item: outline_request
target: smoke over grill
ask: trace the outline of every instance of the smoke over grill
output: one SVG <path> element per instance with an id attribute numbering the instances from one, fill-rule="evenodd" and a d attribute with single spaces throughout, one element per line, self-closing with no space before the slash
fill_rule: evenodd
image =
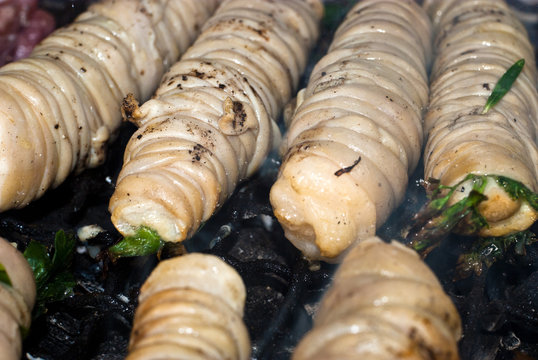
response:
<path id="1" fill-rule="evenodd" d="M 73 266 L 77 283 L 74 296 L 50 306 L 48 312 L 35 321 L 24 345 L 24 359 L 123 359 L 126 353 L 139 288 L 159 260 L 154 256 L 121 259 L 114 263 L 99 257 L 99 252 L 115 243 L 121 237 L 111 224 L 107 207 L 122 160 L 123 148 L 135 128 L 126 123 L 104 166 L 71 178 L 60 187 L 24 209 L 0 214 L 0 235 L 16 242 L 23 248 L 33 239 L 50 246 L 58 229 L 74 233 L 84 225 L 99 225 L 104 231 L 86 242 L 78 242 Z M 252 359 L 288 360 L 293 347 L 311 326 L 317 302 L 330 283 L 335 266 L 323 263 L 309 263 L 284 237 L 283 232 L 273 215 L 268 199 L 269 188 L 275 179 L 279 164 L 278 157 L 274 154 L 254 178 L 241 184 L 232 197 L 212 220 L 206 223 L 197 235 L 184 244 L 187 250 L 211 253 L 221 257 L 241 273 L 247 287 L 245 319 L 253 344 Z M 460 255 L 469 251 L 474 239 L 452 235 L 427 256 L 426 261 L 437 275 L 459 310 L 464 325 L 460 353 L 462 359 L 538 359 L 538 243 L 528 246 L 523 256 L 511 250 L 480 274 L 461 278 L 456 267 Z M 423 188 L 419 185 L 422 169 L 421 165 L 410 181 L 405 200 L 377 235 L 385 239 L 401 239 L 400 232 L 426 200 Z M 83 7 L 83 1 L 43 1 L 42 4 L 58 15 L 59 23 L 64 23 Z M 311 59 L 313 65 L 325 51 L 331 39 L 331 32 L 336 24 L 324 22 L 324 35 Z M 161 256 L 172 256 L 177 249 L 165 248 Z M 520 3 L 520 8 L 535 10 L 526 1 Z M 528 23 L 531 36 L 536 36 L 534 24 Z M 336 10 L 343 15 L 348 7 L 342 6 Z"/>

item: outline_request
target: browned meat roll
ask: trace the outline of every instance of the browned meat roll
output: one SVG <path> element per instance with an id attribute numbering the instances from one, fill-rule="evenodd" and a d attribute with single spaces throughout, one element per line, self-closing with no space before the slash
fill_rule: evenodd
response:
<path id="1" fill-rule="evenodd" d="M 7 275 L 7 282 L 0 281 L 0 358 L 4 360 L 18 360 L 21 358 L 22 346 L 22 336 L 21 331 L 26 330 L 30 328 L 32 310 L 36 299 L 36 287 L 33 273 L 28 263 L 21 253 L 5 239 L 0 238 L 0 264 Z"/>
<path id="2" fill-rule="evenodd" d="M 345 257 L 334 278 L 331 286 L 323 298 L 315 318 L 313 329 L 302 339 L 293 354 L 293 360 L 372 359 L 405 359 L 440 360 L 459 359 L 457 347 L 457 342 L 461 336 L 461 321 L 458 313 L 450 298 L 446 295 L 434 274 L 414 251 L 397 242 L 385 243 L 378 238 L 369 238 L 356 245 Z"/>
<path id="3" fill-rule="evenodd" d="M 409 174 L 416 166 L 421 154 L 422 140 L 422 112 L 428 100 L 427 68 L 430 56 L 430 22 L 423 10 L 413 1 L 389 0 L 366 0 L 357 3 L 337 30 L 328 54 L 319 61 L 312 73 L 307 87 L 298 100 L 298 106 L 292 119 L 284 143 L 285 155 L 278 179 L 271 190 L 270 199 L 276 216 L 284 228 L 286 237 L 309 258 L 337 261 L 353 243 L 372 236 L 403 198 Z"/>
<path id="4" fill-rule="evenodd" d="M 71 24 L 57 30 L 38 45 L 29 57 L 0 67 L 0 188 L 0 211 L 23 207 L 52 187 L 59 186 L 71 172 L 99 165 L 104 160 L 106 144 L 114 137 L 121 123 L 120 103 L 128 92 L 146 100 L 154 91 L 165 70 L 174 62 L 196 36 L 198 30 L 216 6 L 218 0 L 135 0 L 106 0 L 94 4 Z"/>
<path id="5" fill-rule="evenodd" d="M 234 269 L 213 255 L 189 254 L 161 262 L 142 286 L 139 301 L 134 320 L 127 359 L 132 360 L 168 359 L 211 360 L 227 359 L 232 360 L 248 360 L 250 355 L 250 342 L 247 330 L 242 320 L 246 291 L 241 278 Z"/>
<path id="6" fill-rule="evenodd" d="M 428 138 L 424 154 L 425 168 L 425 178 L 438 178 L 443 185 L 454 186 L 463 181 L 468 174 L 486 176 L 487 183 L 483 192 L 487 199 L 478 204 L 478 210 L 488 223 L 479 233 L 484 236 L 500 236 L 527 229 L 537 219 L 537 211 L 524 199 L 509 195 L 493 176 L 503 176 L 520 182 L 534 192 L 538 191 L 538 149 L 536 144 L 538 107 L 535 55 L 525 29 L 504 1 L 496 0 L 471 1 L 457 0 L 430 0 L 425 2 L 425 8 L 432 16 L 436 34 L 435 44 L 436 54 L 431 75 L 431 92 L 429 110 L 425 118 L 425 130 Z M 488 113 L 483 113 L 483 109 L 494 87 L 503 74 L 519 59 L 525 59 L 524 68 L 507 94 Z M 467 180 L 459 185 L 451 199 L 452 204 L 468 195 L 473 187 L 473 180 Z"/>
<path id="7" fill-rule="evenodd" d="M 316 0 L 230 0 L 222 3 L 214 17 L 209 20 L 195 43 L 164 77 L 154 97 L 138 108 L 132 98 L 126 102 L 126 113 L 139 127 L 125 149 L 124 164 L 109 206 L 114 225 L 123 235 L 132 235 L 141 225 L 154 229 L 164 241 L 181 241 L 193 235 L 198 229 L 231 194 L 238 183 L 256 171 L 280 136 L 275 120 L 295 89 L 307 61 L 308 52 L 318 35 L 318 23 L 323 9 L 320 1 Z"/>

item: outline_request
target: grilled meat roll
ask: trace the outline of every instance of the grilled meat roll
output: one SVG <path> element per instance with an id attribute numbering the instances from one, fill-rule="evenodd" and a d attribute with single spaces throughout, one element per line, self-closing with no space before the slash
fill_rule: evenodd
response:
<path id="1" fill-rule="evenodd" d="M 270 199 L 276 216 L 284 228 L 286 237 L 309 258 L 337 261 L 351 244 L 374 235 L 376 230 L 403 199 L 409 174 L 416 166 L 421 154 L 422 140 L 422 111 L 428 100 L 427 69 L 430 57 L 430 21 L 416 2 L 395 0 L 365 0 L 356 4 L 339 27 L 327 55 L 316 64 L 307 87 L 298 99 L 298 105 L 286 135 L 284 147 L 285 154 L 278 178 L 271 190 Z"/>
<path id="2" fill-rule="evenodd" d="M 128 117 L 139 126 L 126 147 L 123 166 L 109 206 L 113 223 L 122 234 L 131 235 L 141 226 L 153 228 L 164 241 L 181 241 L 193 235 L 198 229 L 231 194 L 239 182 L 255 172 L 280 136 L 275 120 L 295 89 L 301 73 L 306 65 L 308 52 L 318 35 L 318 22 L 324 10 L 319 0 L 230 0 L 222 3 L 214 17 L 207 22 L 196 42 L 164 77 L 154 97 L 139 107 L 134 99 L 127 99 L 124 109 Z"/>
<path id="3" fill-rule="evenodd" d="M 353 247 L 343 260 L 334 277 L 332 285 L 323 298 L 314 320 L 314 327 L 301 341 L 295 350 L 292 359 L 296 360 L 335 359 L 458 359 L 457 342 L 461 336 L 461 322 L 458 312 L 451 300 L 444 292 L 435 275 L 414 251 L 397 242 L 386 243 L 375 237 L 363 241 Z"/>
<path id="4" fill-rule="evenodd" d="M 106 144 L 114 137 L 121 123 L 120 103 L 127 93 L 133 93 L 146 100 L 156 88 L 164 72 L 194 40 L 198 30 L 216 6 L 218 0 L 114 0 L 95 3 L 71 24 L 57 30 L 45 39 L 34 49 L 29 58 L 10 63 L 0 68 L 0 171 L 0 211 L 22 207 L 43 194 L 49 188 L 59 186 L 71 172 L 99 165 L 104 160 Z"/>
<path id="5" fill-rule="evenodd" d="M 127 360 L 174 359 L 214 359 L 247 360 L 250 355 L 250 343 L 248 333 L 242 319 L 246 290 L 241 278 L 234 269 L 213 255 L 189 254 L 161 262 L 142 286 L 132 330 Z"/>
<path id="6" fill-rule="evenodd" d="M 455 186 L 469 174 L 482 175 L 501 175 L 521 182 L 534 192 L 538 191 L 538 152 L 536 142 L 538 127 L 538 100 L 534 51 L 523 26 L 503 0 L 486 1 L 431 0 L 425 2 L 425 8 L 432 17 L 436 34 L 435 43 L 436 54 L 431 74 L 431 90 L 429 110 L 425 118 L 425 128 L 428 138 L 424 154 L 425 178 L 439 179 L 442 185 Z M 479 204 L 478 209 L 489 225 L 480 231 L 481 236 L 500 236 L 527 229 L 536 221 L 537 212 L 526 200 L 512 198 L 495 180 L 489 178 L 484 193 L 487 199 Z M 510 90 L 497 105 L 484 114 L 482 110 L 496 83 L 510 66 L 523 57 L 525 61 L 524 68 Z M 452 197 L 451 204 L 468 195 L 473 186 L 471 180 L 463 183 Z"/>
<path id="7" fill-rule="evenodd" d="M 31 314 L 36 298 L 36 287 L 33 273 L 28 263 L 19 251 L 3 238 L 0 238 L 0 263 L 7 274 L 9 284 L 0 280 L 0 358 L 6 360 L 18 360 L 21 358 L 22 346 L 22 340 L 21 329 L 29 329 L 31 321 Z"/>

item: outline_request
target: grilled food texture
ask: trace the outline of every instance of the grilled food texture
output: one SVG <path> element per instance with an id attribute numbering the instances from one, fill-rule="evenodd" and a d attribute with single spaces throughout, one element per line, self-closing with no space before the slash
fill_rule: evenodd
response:
<path id="1" fill-rule="evenodd" d="M 478 210 L 488 224 L 478 233 L 483 236 L 501 236 L 528 229 L 537 218 L 537 211 L 524 199 L 516 199 L 505 191 L 501 185 L 487 175 L 499 175 L 518 181 L 534 192 L 538 191 L 538 149 L 536 143 L 538 124 L 537 114 L 538 108 L 537 77 L 534 51 L 524 27 L 504 1 L 496 0 L 489 1 L 429 0 L 423 5 L 432 18 L 435 34 L 435 58 L 430 77 L 430 101 L 429 110 L 425 117 L 425 130 L 427 141 L 424 153 L 425 173 L 424 178 L 438 179 L 443 186 L 455 186 L 469 174 L 486 176 L 488 181 L 483 193 L 487 198 L 478 205 Z M 497 82 L 512 64 L 521 59 L 525 61 L 523 69 L 506 95 L 486 113 L 482 110 Z M 469 195 L 473 186 L 470 180 L 464 182 L 451 198 L 451 205 Z"/>
<path id="2" fill-rule="evenodd" d="M 123 166 L 109 206 L 113 223 L 124 236 L 132 235 L 142 226 L 155 230 L 164 241 L 178 242 L 192 236 L 198 229 L 224 202 L 232 193 L 239 182 L 254 173 L 281 137 L 275 121 L 295 90 L 307 62 L 309 50 L 318 36 L 318 23 L 324 10 L 319 0 L 230 0 L 222 3 L 216 13 L 205 25 L 198 39 L 164 77 L 153 98 L 140 106 L 132 97 L 126 99 L 124 109 L 128 118 L 139 126 L 126 147 Z"/>
<path id="3" fill-rule="evenodd" d="M 376 229 L 383 224 L 391 212 L 403 199 L 409 175 L 415 168 L 420 158 L 423 138 L 422 115 L 428 100 L 427 68 L 431 58 L 431 24 L 425 12 L 413 1 L 387 0 L 366 0 L 357 3 L 349 12 L 337 31 L 327 54 L 315 66 L 306 89 L 299 94 L 296 109 L 283 144 L 284 157 L 278 178 L 271 190 L 270 199 L 275 214 L 285 230 L 286 237 L 309 258 L 338 262 L 352 244 L 375 235 Z"/>
<path id="4" fill-rule="evenodd" d="M 435 275 L 419 257 L 415 251 L 397 242 L 387 243 L 376 237 L 361 241 L 348 252 L 336 273 L 330 288 L 325 294 L 315 316 L 313 329 L 300 341 L 293 354 L 292 360 L 343 359 L 414 359 L 454 360 L 459 359 L 457 342 L 461 336 L 461 320 L 456 308 L 448 295 L 446 295 Z"/>
<path id="5" fill-rule="evenodd" d="M 29 57 L 0 67 L 0 190 L 0 211 L 23 207 L 41 196 L 49 189 L 60 185 L 69 174 L 101 164 L 104 160 L 107 143 L 114 139 L 121 123 L 121 101 L 130 92 L 146 100 L 156 88 L 164 72 L 193 41 L 200 27 L 217 5 L 217 0 L 108 0 L 93 4 L 71 24 L 58 29 L 36 46 Z"/>
<path id="6" fill-rule="evenodd" d="M 161 261 L 142 286 L 133 324 L 127 360 L 174 359 L 215 359 L 248 360 L 250 355 L 250 342 L 248 332 L 242 320 L 246 291 L 242 279 L 234 269 L 215 256 L 195 253 Z"/>
<path id="7" fill-rule="evenodd" d="M 7 275 L 8 283 L 0 281 L 0 358 L 6 360 L 20 360 L 22 351 L 22 331 L 30 329 L 32 309 L 35 303 L 36 295 L 36 287 L 33 273 L 27 261 L 19 251 L 6 240 L 0 237 L 0 263 Z"/>

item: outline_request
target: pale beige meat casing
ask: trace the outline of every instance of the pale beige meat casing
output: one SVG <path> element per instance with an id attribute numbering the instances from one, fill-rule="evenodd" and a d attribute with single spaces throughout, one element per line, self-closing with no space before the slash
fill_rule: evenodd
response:
<path id="1" fill-rule="evenodd" d="M 307 87 L 300 95 L 282 146 L 284 158 L 277 181 L 271 189 L 270 198 L 274 212 L 284 229 L 287 238 L 309 258 L 335 262 L 339 261 L 351 245 L 373 235 L 403 198 L 408 180 L 408 174 L 413 171 L 420 159 L 423 135 L 422 114 L 428 100 L 427 68 L 431 57 L 431 24 L 426 14 L 415 2 L 388 0 L 379 1 L 366 0 L 357 3 L 339 27 L 328 52 L 314 67 Z"/>
<path id="2" fill-rule="evenodd" d="M 22 349 L 22 338 L 21 329 L 29 329 L 30 327 L 32 310 L 36 299 L 36 287 L 33 273 L 27 261 L 19 251 L 11 244 L 6 240 L 0 237 L 0 263 L 4 268 L 9 278 L 11 285 L 0 283 L 0 358 L 7 360 L 20 360 Z"/>
<path id="3" fill-rule="evenodd" d="M 247 360 L 250 355 L 250 342 L 248 332 L 242 320 L 246 294 L 246 289 L 240 276 L 234 269 L 216 256 L 193 253 L 162 261 L 156 267 L 142 286 L 137 309 L 135 313 L 129 347 L 128 360 L 171 359 L 214 359 Z"/>
<path id="4" fill-rule="evenodd" d="M 222 3 L 216 13 L 205 25 L 199 37 L 176 64 L 166 73 L 152 99 L 131 109 L 130 119 L 139 126 L 126 147 L 123 167 L 118 178 L 116 188 L 109 205 L 112 222 L 123 235 L 131 235 L 141 226 L 153 228 L 164 241 L 182 241 L 192 236 L 198 229 L 226 200 L 234 191 L 237 184 L 256 172 L 268 154 L 280 141 L 280 132 L 275 121 L 294 92 L 307 63 L 308 53 L 318 36 L 318 24 L 323 12 L 322 2 L 315 0 L 288 0 L 266 1 L 229 0 Z"/>
<path id="5" fill-rule="evenodd" d="M 371 237 L 353 246 L 344 258 L 333 279 L 333 283 L 322 299 L 319 308 L 314 316 L 314 326 L 299 343 L 293 353 L 292 360 L 321 359 L 435 359 L 459 359 L 457 343 L 461 336 L 461 320 L 456 308 L 441 286 L 435 275 L 419 257 L 415 251 L 395 241 L 387 243 L 376 237 Z"/>
<path id="6" fill-rule="evenodd" d="M 114 139 L 121 123 L 121 102 L 125 95 L 132 93 L 144 101 L 153 93 L 165 71 L 169 68 L 194 40 L 203 23 L 217 6 L 218 0 L 104 0 L 92 5 L 72 23 L 55 31 L 36 46 L 29 58 L 11 63 L 0 68 L 0 124 L 2 128 L 0 139 L 0 211 L 23 207 L 43 195 L 45 191 L 62 183 L 69 174 L 99 165 L 104 161 L 107 144 Z"/>
<path id="7" fill-rule="evenodd" d="M 425 132 L 428 137 L 424 153 L 425 179 L 432 178 L 439 179 L 443 185 L 454 186 L 469 174 L 484 175 L 502 175 L 521 182 L 534 192 L 538 191 L 538 149 L 536 142 L 538 131 L 538 110 L 537 75 L 534 51 L 524 27 L 504 1 L 497 0 L 489 1 L 430 0 L 425 2 L 425 8 L 432 18 L 436 35 L 436 53 L 431 76 L 431 90 L 429 110 L 425 118 Z M 526 201 L 513 200 L 491 177 L 484 192 L 488 199 L 479 204 L 479 210 L 490 225 L 479 232 L 483 236 L 501 236 L 526 229 L 534 223 L 538 214 Z M 486 114 L 482 114 L 482 110 L 497 81 L 511 65 L 521 58 L 525 59 L 524 68 L 508 93 Z M 463 183 L 451 200 L 452 203 L 467 195 L 472 187 L 471 182 Z"/>

